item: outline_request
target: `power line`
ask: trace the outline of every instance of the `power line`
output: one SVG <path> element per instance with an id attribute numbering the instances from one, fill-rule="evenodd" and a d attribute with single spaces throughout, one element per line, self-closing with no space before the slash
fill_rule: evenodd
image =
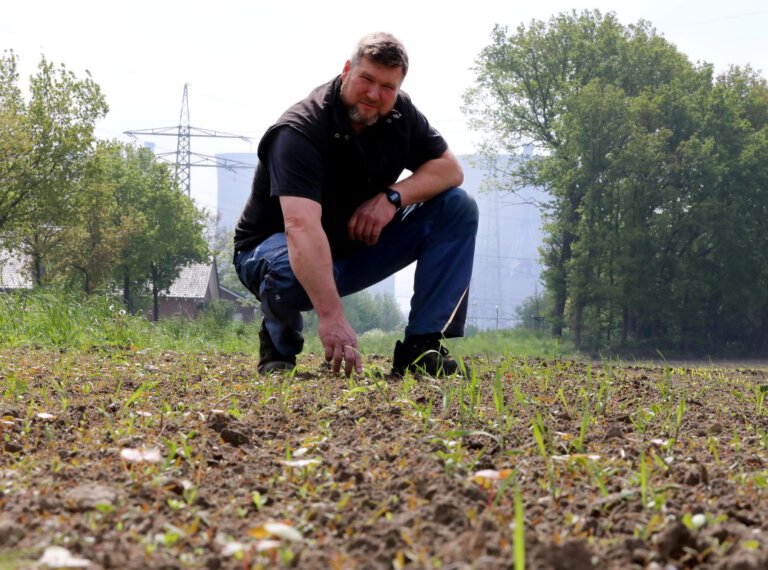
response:
<path id="1" fill-rule="evenodd" d="M 124 133 L 138 140 L 138 136 L 177 136 L 177 147 L 175 152 L 157 153 L 158 158 L 175 157 L 175 166 L 176 178 L 180 188 L 189 196 L 191 196 L 191 167 L 203 167 L 224 168 L 231 171 L 242 168 L 254 168 L 255 165 L 231 159 L 221 159 L 217 157 L 198 153 L 193 153 L 191 149 L 191 137 L 220 138 L 236 138 L 252 144 L 251 138 L 243 136 L 190 126 L 188 96 L 188 84 L 184 84 L 181 112 L 178 125 L 176 126 L 125 131 Z"/>

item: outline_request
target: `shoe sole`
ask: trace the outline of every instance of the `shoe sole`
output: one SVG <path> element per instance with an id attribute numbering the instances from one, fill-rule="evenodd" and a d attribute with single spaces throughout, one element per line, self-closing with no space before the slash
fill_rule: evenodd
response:
<path id="1" fill-rule="evenodd" d="M 295 364 L 289 362 L 277 361 L 272 361 L 258 366 L 257 370 L 259 374 L 265 375 L 271 372 L 276 372 L 290 371 L 295 368 Z"/>

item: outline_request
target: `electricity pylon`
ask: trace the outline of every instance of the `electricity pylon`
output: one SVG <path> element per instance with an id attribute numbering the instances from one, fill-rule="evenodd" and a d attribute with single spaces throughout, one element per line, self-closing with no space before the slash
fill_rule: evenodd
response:
<path id="1" fill-rule="evenodd" d="M 184 84 L 181 113 L 178 126 L 126 131 L 123 133 L 138 140 L 138 136 L 177 136 L 177 148 L 175 152 L 158 153 L 156 156 L 163 159 L 170 157 L 175 157 L 175 172 L 177 181 L 181 190 L 189 196 L 191 195 L 191 167 L 205 167 L 224 168 L 231 170 L 242 168 L 255 168 L 255 165 L 229 159 L 219 159 L 214 156 L 200 154 L 191 152 L 191 137 L 228 138 L 235 138 L 251 143 L 251 139 L 244 136 L 205 129 L 190 126 L 188 98 L 188 84 Z"/>

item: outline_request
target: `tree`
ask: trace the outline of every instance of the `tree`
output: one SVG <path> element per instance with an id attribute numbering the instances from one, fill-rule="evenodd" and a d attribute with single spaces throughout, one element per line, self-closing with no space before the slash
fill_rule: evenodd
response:
<path id="1" fill-rule="evenodd" d="M 253 297 L 252 293 L 242 284 L 235 270 L 233 263 L 233 256 L 234 230 L 229 230 L 218 228 L 213 234 L 211 249 L 216 260 L 219 271 L 219 281 L 221 285 L 226 287 L 247 297 Z"/>
<path id="2" fill-rule="evenodd" d="M 359 334 L 376 329 L 388 332 L 402 329 L 404 325 L 404 317 L 394 297 L 387 295 L 372 295 L 366 291 L 362 291 L 342 298 L 345 313 L 353 329 Z M 305 315 L 305 326 L 309 329 L 316 329 L 317 319 L 313 310 Z"/>
<path id="3" fill-rule="evenodd" d="M 121 185 L 126 183 L 123 173 L 130 171 L 130 161 L 134 156 L 130 147 L 114 141 L 110 142 L 100 141 L 85 168 L 80 187 L 74 197 L 74 207 L 78 222 L 62 229 L 67 246 L 54 263 L 62 268 L 73 268 L 81 278 L 86 293 L 91 293 L 116 272 L 115 268 L 123 262 L 123 256 L 130 241 L 140 235 L 144 228 L 144 217 L 137 212 L 132 204 L 121 204 L 117 197 Z"/>
<path id="4" fill-rule="evenodd" d="M 82 180 L 84 166 L 89 159 L 94 140 L 93 133 L 95 122 L 106 114 L 108 108 L 100 89 L 87 72 L 85 79 L 79 79 L 63 65 L 57 67 L 43 57 L 39 63 L 37 73 L 30 78 L 31 97 L 28 104 L 24 104 L 17 86 L 16 58 L 12 53 L 3 58 L 0 68 L 4 85 L 0 91 L 5 129 L 9 124 L 18 132 L 19 140 L 10 159 L 4 159 L 6 172 L 10 171 L 8 191 L 0 202 L 0 227 L 13 217 L 15 241 L 21 245 L 21 250 L 32 258 L 34 279 L 39 283 L 43 277 L 43 268 L 49 260 L 58 255 L 62 242 L 64 228 L 76 223 L 74 203 L 74 195 Z"/>
<path id="5" fill-rule="evenodd" d="M 33 149 L 32 135 L 25 112 L 25 106 L 18 83 L 17 60 L 13 52 L 6 52 L 0 60 L 0 188 L 0 231 L 8 231 L 10 222 L 18 219 L 16 212 L 21 209 L 31 190 L 24 182 L 27 176 L 26 167 Z"/>
<path id="6" fill-rule="evenodd" d="M 112 271 L 114 278 L 122 285 L 124 305 L 131 312 L 137 311 L 139 292 L 145 288 L 148 272 L 143 250 L 144 234 L 147 230 L 148 220 L 144 196 L 154 190 L 155 182 L 152 172 L 156 159 L 149 149 L 141 149 L 116 141 L 101 143 L 97 155 L 98 165 L 97 169 L 103 178 L 110 181 L 111 191 L 109 202 L 105 207 L 111 213 L 112 224 L 126 239 L 121 242 L 120 252 Z"/>
<path id="7" fill-rule="evenodd" d="M 159 316 L 159 295 L 170 286 L 179 275 L 182 268 L 187 264 L 208 260 L 208 247 L 204 236 L 206 215 L 195 206 L 192 199 L 181 192 L 167 165 L 158 163 L 150 151 L 126 146 L 122 150 L 125 160 L 118 178 L 120 182 L 116 196 L 117 203 L 130 209 L 133 223 L 141 223 L 142 231 L 131 235 L 123 250 L 122 262 L 117 269 L 125 286 L 125 298 L 129 300 L 128 285 L 133 284 L 137 289 L 150 288 L 153 302 L 153 320 L 157 320 Z"/>
<path id="8" fill-rule="evenodd" d="M 546 156 L 537 161 L 528 161 L 519 174 L 523 182 L 548 188 L 554 197 L 552 208 L 548 213 L 548 234 L 543 257 L 546 268 L 544 276 L 554 298 L 554 334 L 561 335 L 569 292 L 568 269 L 577 235 L 585 186 L 597 173 L 580 172 L 585 160 L 598 154 L 578 147 L 563 121 L 572 105 L 577 105 L 582 92 L 588 86 L 598 91 L 611 84 L 622 90 L 634 87 L 636 71 L 625 64 L 632 60 L 626 47 L 629 42 L 644 43 L 647 38 L 654 39 L 651 27 L 641 22 L 636 28 L 625 29 L 612 13 L 606 16 L 594 11 L 556 15 L 546 22 L 533 21 L 528 28 L 519 25 L 517 33 L 507 37 L 507 28 L 497 26 L 493 31 L 491 44 L 482 51 L 476 66 L 477 86 L 467 91 L 465 108 L 472 119 L 473 124 L 492 135 L 485 152 L 513 152 L 523 142 L 530 141 L 546 151 Z M 582 308 L 582 299 L 577 294 L 574 306 L 578 321 Z"/>
<path id="9" fill-rule="evenodd" d="M 543 293 L 537 291 L 534 295 L 526 298 L 516 307 L 514 311 L 520 327 L 538 331 L 544 328 L 546 319 L 545 315 L 550 303 Z"/>
<path id="10" fill-rule="evenodd" d="M 521 142 L 533 141 L 542 151 L 536 159 L 526 161 L 508 182 L 510 190 L 519 181 L 549 188 L 553 199 L 546 212 L 547 233 L 542 251 L 545 283 L 554 301 L 554 334 L 561 334 L 563 326 L 571 325 L 577 346 L 586 332 L 592 344 L 652 338 L 675 342 L 681 347 L 749 336 L 732 332 L 734 322 L 765 322 L 758 307 L 765 307 L 765 277 L 764 232 L 758 230 L 765 207 L 764 169 L 754 158 L 761 155 L 768 110 L 764 83 L 749 70 L 737 70 L 713 81 L 711 65 L 694 66 L 645 21 L 624 28 L 613 15 L 595 12 L 560 14 L 547 22 L 535 21 L 511 35 L 498 26 L 477 61 L 477 85 L 466 93 L 466 109 L 476 125 L 490 134 L 485 153 L 513 152 Z"/>

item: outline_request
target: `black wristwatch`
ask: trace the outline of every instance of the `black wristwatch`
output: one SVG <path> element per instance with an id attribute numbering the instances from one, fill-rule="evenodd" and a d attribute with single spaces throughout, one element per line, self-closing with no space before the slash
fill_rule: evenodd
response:
<path id="1" fill-rule="evenodd" d="M 392 204 L 399 210 L 402 206 L 401 200 L 401 196 L 399 192 L 391 188 L 388 188 L 384 190 L 388 201 Z"/>

